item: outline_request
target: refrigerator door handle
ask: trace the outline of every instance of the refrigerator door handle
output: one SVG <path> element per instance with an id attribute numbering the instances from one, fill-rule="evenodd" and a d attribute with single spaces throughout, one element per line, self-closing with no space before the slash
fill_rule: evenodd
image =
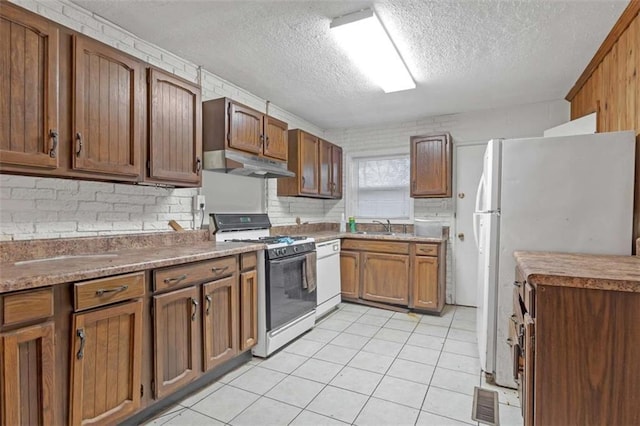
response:
<path id="1" fill-rule="evenodd" d="M 484 197 L 484 180 L 485 182 L 484 171 L 480 178 L 476 194 L 475 207 L 475 212 L 480 212 L 481 210 L 481 199 L 483 195 Z"/>
<path id="2" fill-rule="evenodd" d="M 473 215 L 473 232 L 475 243 L 477 248 L 480 249 L 479 243 L 478 226 L 478 222 L 481 214 L 475 213 Z"/>

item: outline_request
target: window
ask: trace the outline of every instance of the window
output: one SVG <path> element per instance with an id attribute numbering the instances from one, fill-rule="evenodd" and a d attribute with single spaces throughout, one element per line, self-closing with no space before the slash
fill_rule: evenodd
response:
<path id="1" fill-rule="evenodd" d="M 409 189 L 410 173 L 410 159 L 408 154 L 360 157 L 354 157 L 352 161 L 352 200 L 349 214 L 359 219 L 383 219 L 408 220 L 412 219 L 413 207 Z"/>

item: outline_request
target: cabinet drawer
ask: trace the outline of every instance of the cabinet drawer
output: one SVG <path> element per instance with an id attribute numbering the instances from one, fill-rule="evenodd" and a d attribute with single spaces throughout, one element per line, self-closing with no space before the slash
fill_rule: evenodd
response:
<path id="1" fill-rule="evenodd" d="M 400 254 L 409 254 L 409 244 L 407 243 L 384 241 L 347 239 L 342 242 L 342 250 L 359 250 L 363 251 L 387 253 Z"/>
<path id="2" fill-rule="evenodd" d="M 438 245 L 436 244 L 416 244 L 416 255 L 423 256 L 437 256 L 438 254 Z"/>
<path id="3" fill-rule="evenodd" d="M 74 309 L 78 311 L 143 296 L 145 291 L 144 278 L 144 272 L 139 272 L 130 274 L 83 282 L 74 284 Z"/>
<path id="4" fill-rule="evenodd" d="M 257 254 L 254 252 L 250 253 L 245 253 L 241 255 L 241 261 L 240 259 L 241 266 L 241 270 L 246 271 L 246 270 L 255 269 L 257 265 Z"/>
<path id="5" fill-rule="evenodd" d="M 233 256 L 192 263 L 175 267 L 161 269 L 154 271 L 154 291 L 160 291 L 168 289 L 181 287 L 186 285 L 208 281 L 216 280 L 223 277 L 231 275 L 237 271 L 237 258 Z"/>
<path id="6" fill-rule="evenodd" d="M 53 314 L 53 289 L 50 287 L 42 289 L 26 291 L 14 294 L 10 294 L 2 298 L 2 305 L 3 309 L 2 324 L 4 326 L 40 319 L 51 317 Z"/>

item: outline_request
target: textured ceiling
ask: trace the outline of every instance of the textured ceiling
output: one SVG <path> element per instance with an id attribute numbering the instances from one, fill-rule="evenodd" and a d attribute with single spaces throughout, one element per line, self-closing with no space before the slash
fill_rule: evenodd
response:
<path id="1" fill-rule="evenodd" d="M 409 120 L 436 115 L 507 106 L 563 98 L 578 78 L 626 6 L 629 1 L 561 1 L 557 0 L 499 1 L 494 0 L 384 1 L 210 1 L 72 0 L 77 4 L 113 22 L 144 39 L 154 43 L 325 129 L 356 127 Z M 373 6 L 407 64 L 417 84 L 414 90 L 386 94 L 353 66 L 328 31 L 331 18 Z"/>

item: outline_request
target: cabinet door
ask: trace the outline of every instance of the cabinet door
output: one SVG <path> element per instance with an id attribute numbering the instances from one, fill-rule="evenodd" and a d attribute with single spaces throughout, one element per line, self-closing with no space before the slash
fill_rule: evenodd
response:
<path id="1" fill-rule="evenodd" d="M 360 254 L 357 252 L 343 251 L 340 252 L 341 293 L 342 298 L 356 299 L 359 297 L 360 289 L 360 279 L 359 260 Z"/>
<path id="2" fill-rule="evenodd" d="M 398 255 L 374 253 L 363 253 L 363 267 L 362 284 L 363 288 L 362 295 L 363 299 L 380 302 L 404 305 L 408 305 L 409 263 L 409 256 L 405 255 Z"/>
<path id="3" fill-rule="evenodd" d="M 288 155 L 288 124 L 284 122 L 268 116 L 264 116 L 264 123 L 266 138 L 264 148 L 264 154 L 265 156 L 280 160 L 287 161 Z"/>
<path id="4" fill-rule="evenodd" d="M 299 149 L 300 175 L 300 193 L 307 194 L 313 194 L 317 195 L 319 191 L 319 175 L 318 171 L 319 165 L 318 161 L 319 145 L 319 139 L 312 135 L 302 132 Z"/>
<path id="5" fill-rule="evenodd" d="M 196 350 L 198 306 L 198 292 L 196 287 L 189 287 L 184 289 L 153 297 L 154 347 L 154 397 L 159 399 L 173 392 L 197 377 L 197 354 Z"/>
<path id="6" fill-rule="evenodd" d="M 79 425 L 99 422 L 105 424 L 113 423 L 134 412 L 140 407 L 140 398 L 142 355 L 142 312 L 143 304 L 141 299 L 121 304 L 73 315 L 70 392 L 70 425 Z"/>
<path id="7" fill-rule="evenodd" d="M 10 332 L 0 334 L 0 357 L 2 361 L 0 375 L 0 408 L 0 425 L 45 425 L 54 424 L 54 401 L 55 372 L 54 349 L 54 325 L 52 321 L 46 323 L 20 329 Z"/>
<path id="8" fill-rule="evenodd" d="M 45 19 L 19 10 L 3 2 L 0 13 L 0 163 L 4 164 L 52 168 L 58 167 L 58 30 Z"/>
<path id="9" fill-rule="evenodd" d="M 342 148 L 334 145 L 333 144 L 331 152 L 331 166 L 332 170 L 331 175 L 331 194 L 333 198 L 342 199 Z"/>
<path id="10" fill-rule="evenodd" d="M 74 57 L 73 70 L 75 83 L 73 96 L 74 112 L 73 157 L 72 169 L 117 176 L 123 180 L 137 180 L 140 174 L 141 141 L 140 132 L 140 106 L 139 82 L 141 70 L 138 62 L 114 49 L 82 36 L 74 36 Z"/>
<path id="11" fill-rule="evenodd" d="M 240 351 L 244 351 L 256 345 L 257 341 L 257 317 L 258 295 L 257 272 L 253 270 L 241 274 L 240 279 Z"/>
<path id="12" fill-rule="evenodd" d="M 149 177 L 153 180 L 158 180 L 184 186 L 185 184 L 199 186 L 201 181 L 202 156 L 202 135 L 200 89 L 196 87 L 159 70 L 149 69 Z"/>
<path id="13" fill-rule="evenodd" d="M 421 309 L 438 309 L 438 257 L 415 256 L 413 286 L 413 307 Z"/>
<path id="14" fill-rule="evenodd" d="M 319 176 L 319 194 L 324 196 L 331 197 L 332 195 L 332 179 L 331 175 L 332 169 L 332 144 L 323 140 L 319 140 L 319 161 L 318 159 L 319 166 L 318 170 Z"/>
<path id="15" fill-rule="evenodd" d="M 451 167 L 452 153 L 452 145 L 448 134 L 443 135 L 427 136 L 417 136 L 411 137 L 411 197 L 451 197 L 451 180 L 452 172 Z"/>
<path id="16" fill-rule="evenodd" d="M 204 308 L 203 329 L 204 370 L 207 371 L 234 357 L 238 352 L 238 338 L 237 334 L 238 326 L 238 315 L 237 310 L 238 302 L 237 287 L 237 274 L 229 277 L 211 282 L 203 285 Z"/>
<path id="17" fill-rule="evenodd" d="M 228 109 L 229 117 L 229 132 L 228 137 L 229 147 L 255 154 L 262 154 L 264 137 L 263 132 L 263 114 L 260 113 L 250 108 L 246 107 L 231 102 Z"/>

